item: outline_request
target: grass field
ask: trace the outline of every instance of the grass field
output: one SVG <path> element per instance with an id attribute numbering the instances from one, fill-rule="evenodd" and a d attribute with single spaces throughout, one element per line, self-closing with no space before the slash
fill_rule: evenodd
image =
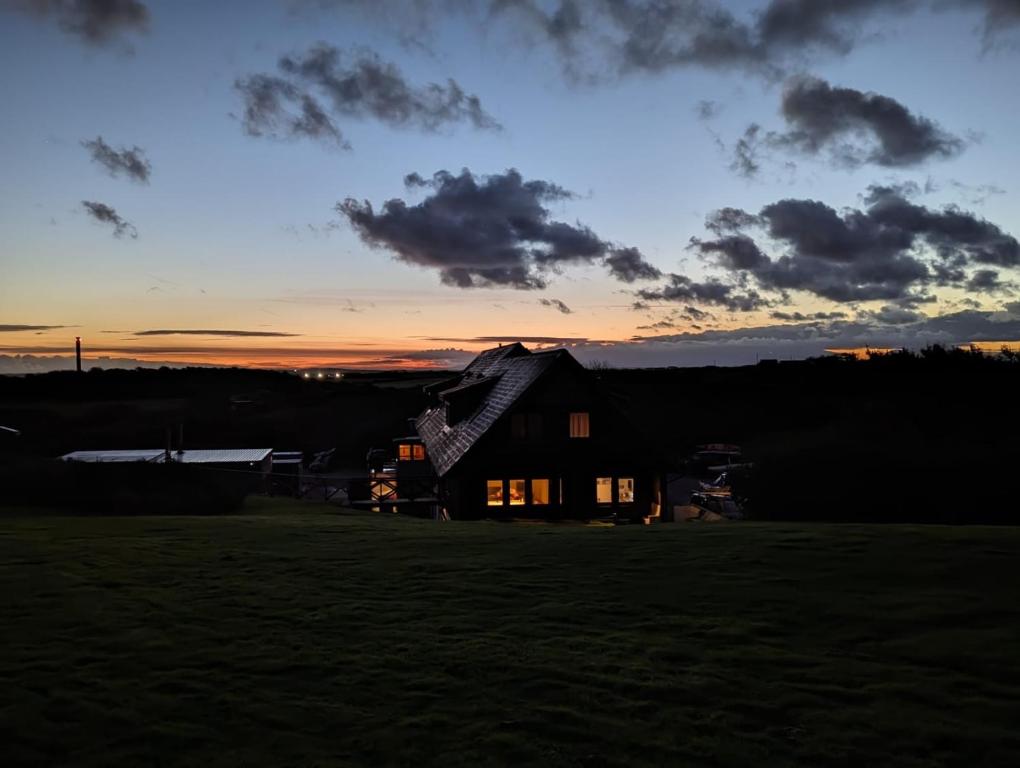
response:
<path id="1" fill-rule="evenodd" d="M 211 518 L 0 517 L 0 727 L 5 765 L 314 766 L 339 765 L 682 765 L 1015 766 L 1020 752 L 1020 529 L 761 525 L 602 528 L 433 523 L 392 517 L 360 516 L 262 502 L 243 516 Z"/>

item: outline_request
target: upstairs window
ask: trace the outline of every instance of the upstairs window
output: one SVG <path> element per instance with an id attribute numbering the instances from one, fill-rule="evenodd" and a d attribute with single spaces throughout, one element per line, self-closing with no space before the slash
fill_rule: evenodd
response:
<path id="1" fill-rule="evenodd" d="M 420 444 L 414 444 L 412 447 L 412 452 L 413 460 L 418 461 L 423 461 L 425 458 L 425 449 L 424 445 Z"/>
<path id="2" fill-rule="evenodd" d="M 516 413 L 511 416 L 511 435 L 513 439 L 523 440 L 524 439 L 540 439 L 542 436 L 542 417 L 540 413 Z"/>
<path id="3" fill-rule="evenodd" d="M 590 434 L 589 429 L 589 412 L 571 412 L 569 418 L 569 434 L 571 438 L 588 438 Z"/>
<path id="4" fill-rule="evenodd" d="M 398 460 L 403 461 L 410 461 L 412 457 L 412 448 L 410 444 L 399 444 L 398 449 Z"/>

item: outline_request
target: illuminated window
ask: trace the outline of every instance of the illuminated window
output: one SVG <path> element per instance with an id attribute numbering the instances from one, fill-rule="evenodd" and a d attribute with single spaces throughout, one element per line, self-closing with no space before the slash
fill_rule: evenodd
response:
<path id="1" fill-rule="evenodd" d="M 425 447 L 421 444 L 413 444 L 413 459 L 416 461 L 421 461 L 425 459 Z"/>
<path id="2" fill-rule="evenodd" d="M 509 505 L 521 505 L 525 504 L 525 480 L 521 479 L 517 480 L 513 479 L 509 481 Z"/>
<path id="3" fill-rule="evenodd" d="M 608 477 L 600 477 L 596 479 L 596 500 L 598 504 L 612 504 L 612 478 Z"/>
<path id="4" fill-rule="evenodd" d="M 569 423 L 570 429 L 569 433 L 571 438 L 589 438 L 589 414 L 585 412 L 570 413 L 570 419 Z"/>
<path id="5" fill-rule="evenodd" d="M 634 502 L 634 478 L 618 478 L 618 500 L 620 504 L 628 504 Z"/>
<path id="6" fill-rule="evenodd" d="M 501 506 L 503 503 L 503 480 L 487 480 L 487 506 Z"/>
<path id="7" fill-rule="evenodd" d="M 532 504 L 537 505 L 545 505 L 549 504 L 549 479 L 531 479 L 531 488 Z"/>
<path id="8" fill-rule="evenodd" d="M 410 444 L 399 444 L 398 449 L 398 460 L 403 461 L 410 461 L 412 456 Z"/>

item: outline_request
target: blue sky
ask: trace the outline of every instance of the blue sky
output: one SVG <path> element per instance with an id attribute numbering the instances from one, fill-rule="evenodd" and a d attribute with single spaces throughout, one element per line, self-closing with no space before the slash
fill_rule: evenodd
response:
<path id="1" fill-rule="evenodd" d="M 1014 265 L 997 265 L 999 284 L 993 291 L 927 286 L 938 301 L 910 305 L 911 322 L 883 325 L 874 319 L 889 299 L 836 302 L 804 290 L 768 296 L 768 304 L 749 312 L 698 302 L 637 301 L 676 273 L 696 282 L 717 276 L 761 291 L 755 276 L 728 274 L 687 246 L 691 237 L 709 238 L 704 218 L 717 208 L 734 207 L 753 213 L 781 199 L 818 200 L 835 209 L 860 208 L 869 185 L 917 183 L 912 203 L 937 212 L 953 204 L 1011 236 L 1020 235 L 1017 62 L 1016 35 L 1008 28 L 986 51 L 981 2 L 951 11 L 854 17 L 852 51 L 797 51 L 782 78 L 694 64 L 622 74 L 596 45 L 585 53 L 597 83 L 572 78 L 554 44 L 518 17 L 450 12 L 445 4 L 418 4 L 429 24 L 397 2 L 367 14 L 355 3 L 151 2 L 145 31 L 126 25 L 98 44 L 62 29 L 60 14 L 30 14 L 17 2 L 0 11 L 0 160 L 5 182 L 0 188 L 0 328 L 0 355 L 51 357 L 77 332 L 99 353 L 142 360 L 232 361 L 251 364 L 456 362 L 499 335 L 575 339 L 579 353 L 634 365 L 748 361 L 764 354 L 807 354 L 857 339 L 882 343 L 980 340 L 930 335 L 929 319 L 957 312 L 984 313 L 971 332 L 987 336 L 987 320 L 1011 338 Z M 632 284 L 611 278 L 598 260 L 566 262 L 545 275 L 544 290 L 447 286 L 424 260 L 398 259 L 392 246 L 373 247 L 333 206 L 348 197 L 380 204 L 394 197 L 416 206 L 434 192 L 404 189 L 404 175 L 466 169 L 480 178 L 516 168 L 524 180 L 543 180 L 571 190 L 576 197 L 546 202 L 549 219 L 588 227 L 605 243 L 636 248 L 663 278 Z M 344 151 L 310 138 L 276 139 L 246 135 L 241 122 L 245 102 L 234 81 L 256 73 L 277 73 L 280 56 L 301 54 L 320 41 L 352 56 L 367 49 L 398 68 L 412 86 L 456 80 L 503 128 L 492 132 L 457 120 L 432 131 L 388 124 L 369 115 L 335 118 L 352 148 Z M 867 163 L 852 169 L 834 166 L 826 156 L 766 147 L 751 178 L 730 169 L 735 144 L 751 122 L 778 134 L 789 128 L 779 111 L 784 90 L 795 73 L 894 99 L 964 142 L 957 155 L 894 168 Z M 148 185 L 107 173 L 80 144 L 100 136 L 114 148 L 140 147 L 153 168 Z M 763 330 L 741 336 L 740 329 L 804 324 L 772 315 L 842 312 L 836 325 L 804 327 L 800 346 Z M 134 226 L 139 237 L 115 237 L 81 207 L 85 199 L 109 205 Z M 288 337 L 211 335 L 136 336 L 150 329 L 287 333 Z M 721 3 L 748 24 L 767 2 Z M 700 322 L 677 315 L 690 305 L 713 316 Z M 539 302 L 554 297 L 572 310 L 568 315 Z M 438 347 L 464 350 L 445 358 L 424 353 Z M 774 259 L 790 243 L 762 245 Z M 714 103 L 714 117 L 699 116 L 701 101 Z"/>

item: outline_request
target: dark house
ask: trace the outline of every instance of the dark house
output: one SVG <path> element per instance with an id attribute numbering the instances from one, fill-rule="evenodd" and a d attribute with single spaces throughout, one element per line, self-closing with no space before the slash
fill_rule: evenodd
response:
<path id="1" fill-rule="evenodd" d="M 459 376 L 426 389 L 435 401 L 415 422 L 425 451 L 437 476 L 438 508 L 454 519 L 520 517 L 589 519 L 611 517 L 639 520 L 660 514 L 661 484 L 647 441 L 603 390 L 598 380 L 565 350 L 532 352 L 517 343 L 482 352 Z"/>

